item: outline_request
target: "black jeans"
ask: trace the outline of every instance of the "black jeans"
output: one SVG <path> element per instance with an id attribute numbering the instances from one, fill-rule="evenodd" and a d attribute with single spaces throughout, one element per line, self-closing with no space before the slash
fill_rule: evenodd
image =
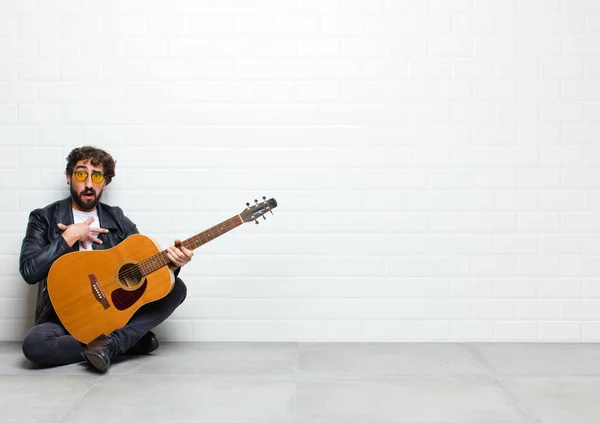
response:
<path id="1" fill-rule="evenodd" d="M 36 364 L 51 366 L 64 365 L 82 361 L 84 345 L 71 336 L 59 322 L 46 322 L 33 327 L 27 333 L 24 338 L 22 347 L 25 357 Z M 133 346 L 149 331 L 167 319 L 180 304 L 186 299 L 187 289 L 181 278 L 176 278 L 173 289 L 167 296 L 157 301 L 144 305 L 137 311 L 123 328 L 114 331 L 109 335 L 116 343 L 119 354 L 123 354 Z"/>

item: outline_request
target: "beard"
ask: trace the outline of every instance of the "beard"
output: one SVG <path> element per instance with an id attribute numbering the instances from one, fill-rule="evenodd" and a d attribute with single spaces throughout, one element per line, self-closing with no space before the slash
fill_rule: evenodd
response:
<path id="1" fill-rule="evenodd" d="M 94 209 L 97 205 L 102 195 L 102 191 L 97 195 L 95 189 L 86 189 L 80 193 L 77 193 L 74 189 L 72 183 L 70 186 L 70 193 L 73 200 L 78 206 L 82 211 L 90 211 Z M 93 194 L 93 197 L 91 199 L 87 199 L 83 198 L 83 194 Z"/>

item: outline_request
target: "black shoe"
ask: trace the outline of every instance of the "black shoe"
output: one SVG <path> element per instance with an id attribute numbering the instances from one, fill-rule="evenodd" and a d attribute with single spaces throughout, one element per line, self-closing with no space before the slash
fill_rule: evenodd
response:
<path id="1" fill-rule="evenodd" d="M 84 349 L 83 355 L 86 361 L 97 370 L 104 373 L 109 369 L 112 358 L 117 355 L 117 347 L 114 340 L 108 336 L 104 335 L 101 335 L 86 346 Z"/>
<path id="2" fill-rule="evenodd" d="M 151 331 L 149 331 L 132 347 L 128 350 L 126 354 L 134 354 L 139 355 L 148 354 L 156 350 L 159 346 L 159 342 L 155 334 Z"/>

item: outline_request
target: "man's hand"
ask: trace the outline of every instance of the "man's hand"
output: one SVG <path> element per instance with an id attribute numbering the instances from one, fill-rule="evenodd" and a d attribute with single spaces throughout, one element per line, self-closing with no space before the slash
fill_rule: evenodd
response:
<path id="1" fill-rule="evenodd" d="M 73 246 L 78 241 L 90 241 L 95 243 L 102 244 L 102 241 L 95 236 L 94 233 L 109 233 L 108 229 L 100 228 L 90 228 L 90 224 L 95 220 L 94 216 L 81 223 L 77 224 L 65 225 L 61 223 L 57 224 L 58 228 L 64 231 L 62 235 L 69 246 Z"/>
<path id="2" fill-rule="evenodd" d="M 176 267 L 181 267 L 190 262 L 194 254 L 193 251 L 188 249 L 183 246 L 180 240 L 175 240 L 175 246 L 169 246 L 166 251 L 168 257 L 171 261 Z"/>

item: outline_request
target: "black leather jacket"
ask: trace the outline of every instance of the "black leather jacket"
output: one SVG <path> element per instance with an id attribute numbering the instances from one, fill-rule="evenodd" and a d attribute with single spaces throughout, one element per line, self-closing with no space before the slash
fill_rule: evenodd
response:
<path id="1" fill-rule="evenodd" d="M 51 204 L 43 208 L 34 210 L 30 213 L 25 237 L 21 247 L 19 270 L 24 280 L 29 284 L 38 284 L 38 294 L 35 313 L 35 325 L 58 319 L 50 301 L 47 289 L 47 276 L 54 261 L 64 254 L 78 250 L 78 242 L 70 247 L 61 235 L 62 231 L 57 227 L 58 222 L 67 225 L 75 223 L 73 219 L 71 197 Z M 139 233 L 137 227 L 129 218 L 125 216 L 121 208 L 100 203 L 97 208 L 100 227 L 109 229 L 108 233 L 97 236 L 104 243 L 100 244 L 94 243 L 92 248 L 96 250 L 112 248 L 132 234 Z"/>

